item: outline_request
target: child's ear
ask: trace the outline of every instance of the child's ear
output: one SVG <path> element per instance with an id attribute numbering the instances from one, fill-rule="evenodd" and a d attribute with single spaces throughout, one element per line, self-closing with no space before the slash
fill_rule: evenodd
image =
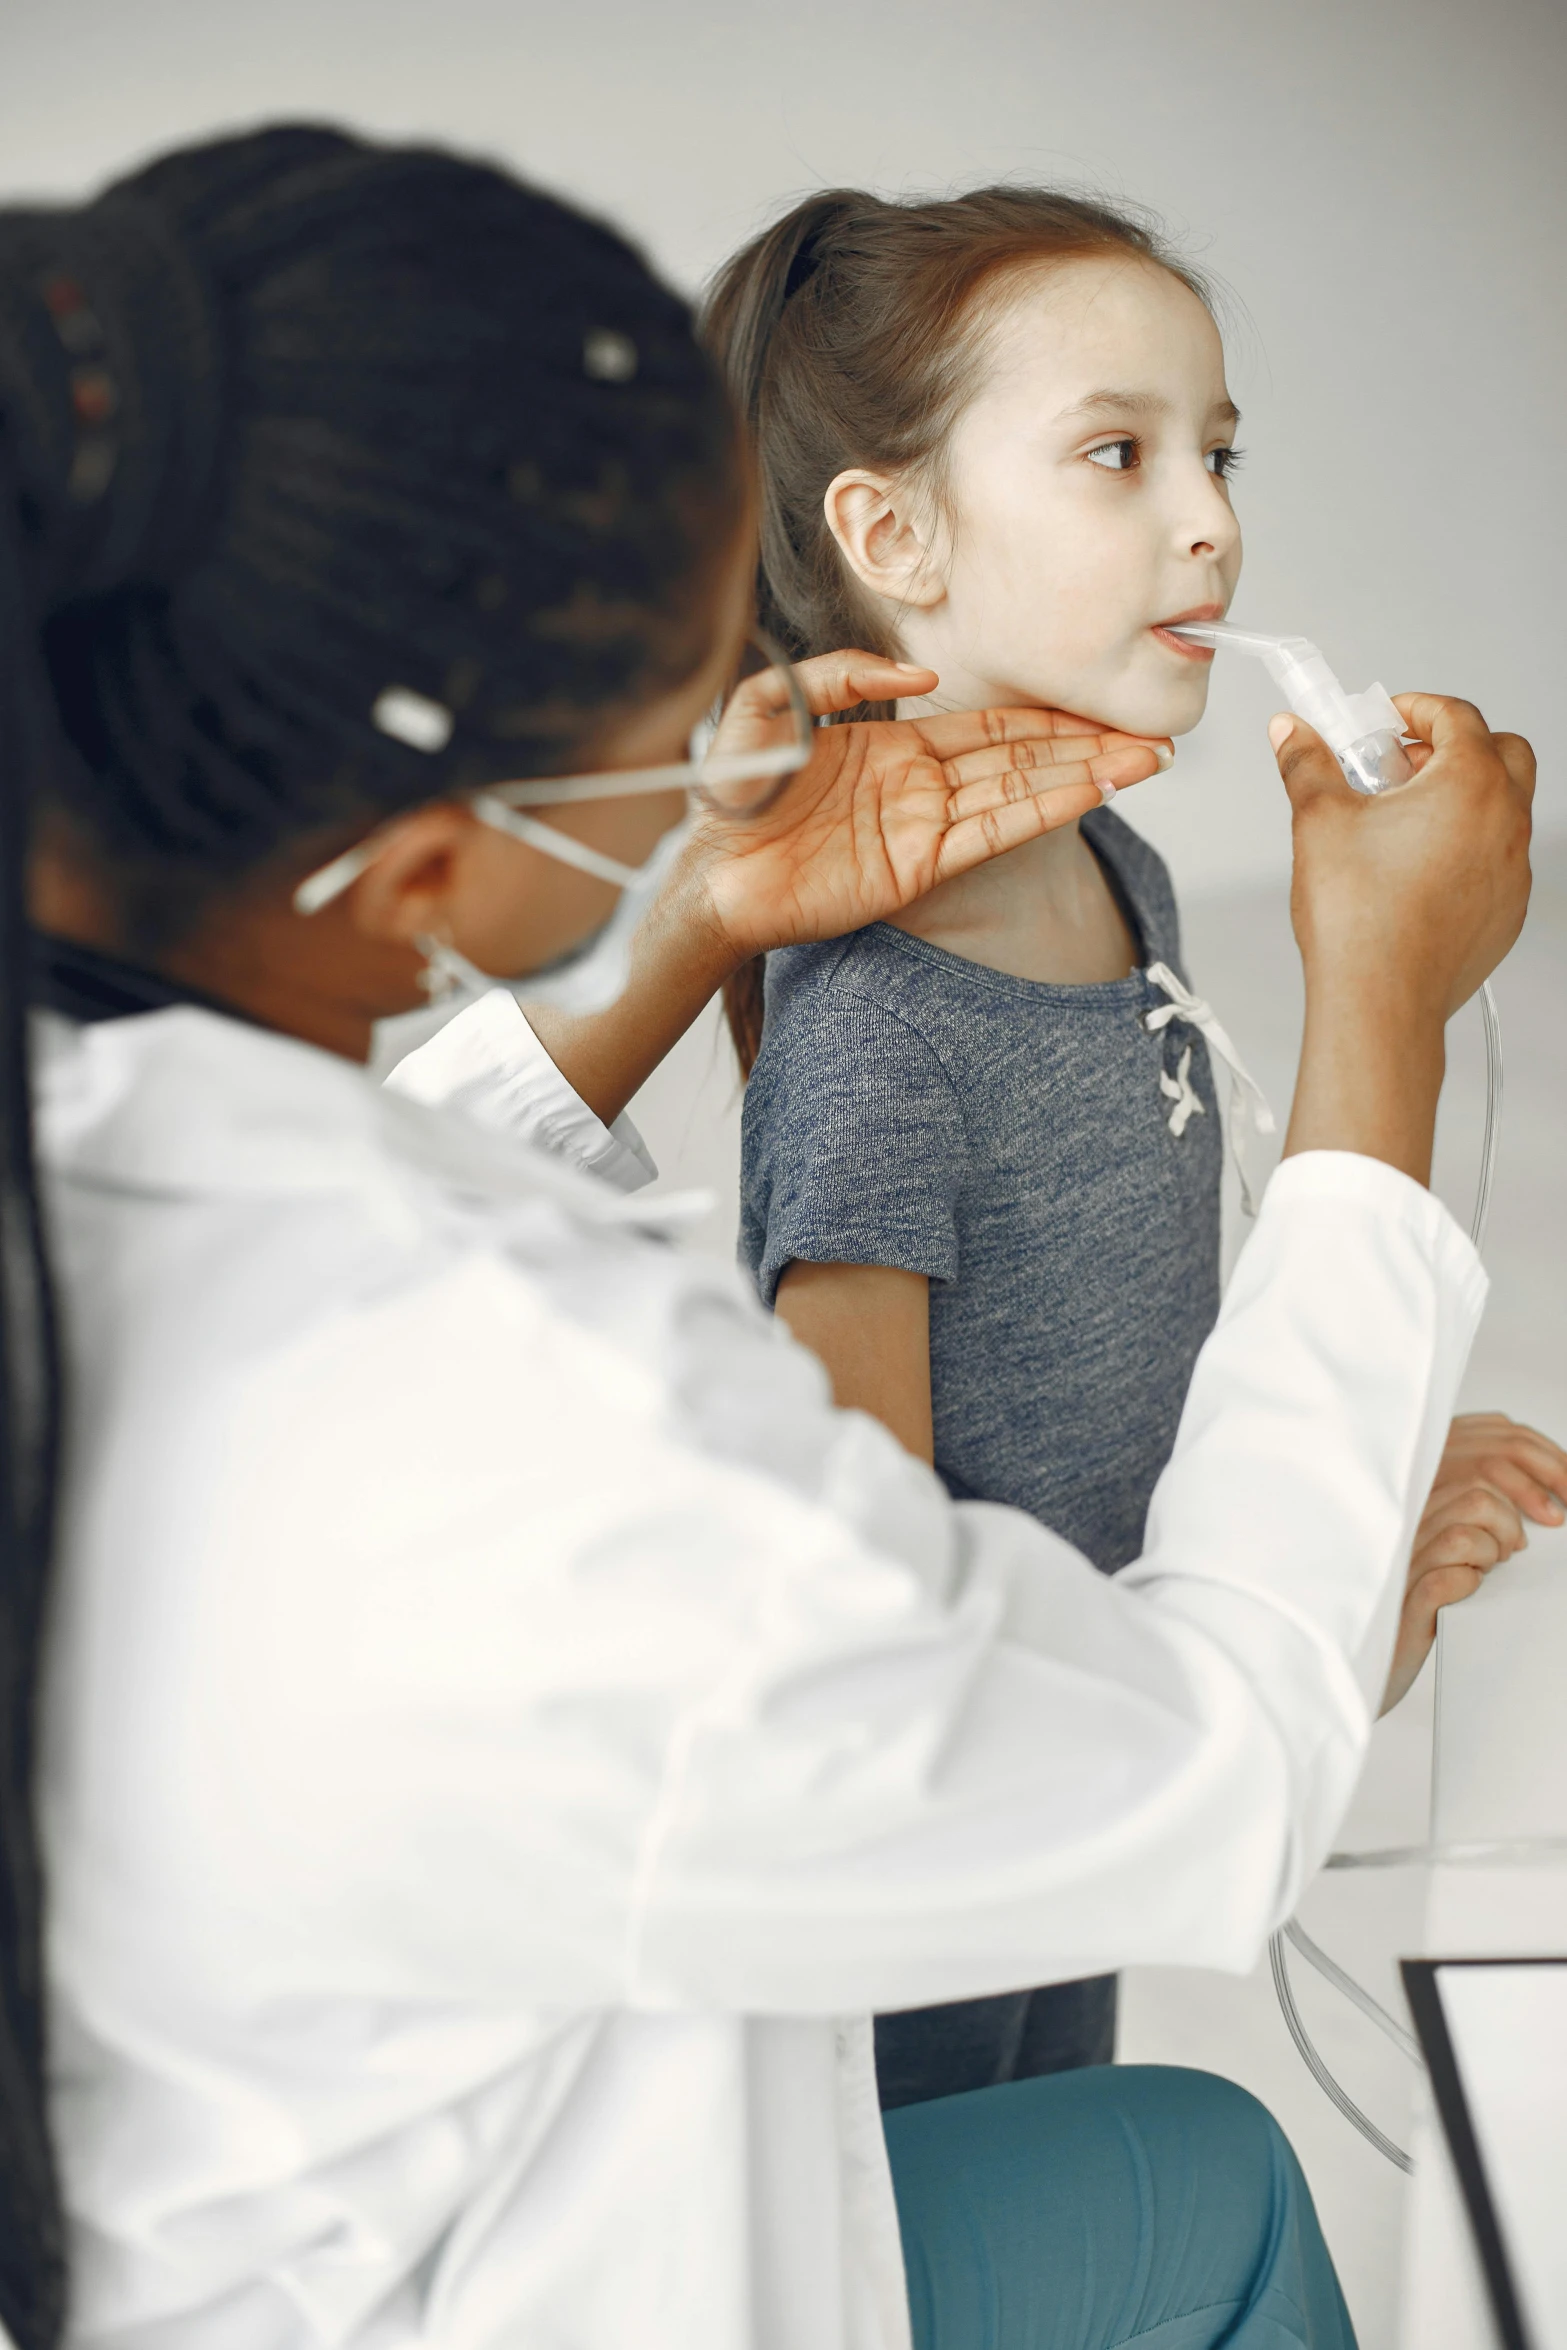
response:
<path id="1" fill-rule="evenodd" d="M 867 471 L 848 470 L 835 477 L 824 494 L 824 516 L 844 560 L 855 578 L 867 592 L 900 608 L 931 608 L 944 600 L 946 589 L 930 538 L 927 511 L 907 481 Z"/>

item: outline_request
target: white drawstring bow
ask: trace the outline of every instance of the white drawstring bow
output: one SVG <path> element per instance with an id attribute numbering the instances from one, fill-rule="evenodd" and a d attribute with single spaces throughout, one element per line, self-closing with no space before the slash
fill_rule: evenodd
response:
<path id="1" fill-rule="evenodd" d="M 1168 965 L 1158 961 L 1148 967 L 1146 977 L 1171 1000 L 1146 1012 L 1143 1023 L 1148 1033 L 1158 1033 L 1176 1018 L 1197 1029 L 1230 1073 L 1225 1128 L 1239 1177 L 1244 1214 L 1254 1218 L 1257 1207 L 1245 1153 L 1249 1129 L 1264 1137 L 1277 1131 L 1272 1108 L 1240 1059 L 1228 1035 L 1208 1004 L 1186 988 Z M 1160 1089 L 1174 1104 L 1167 1121 L 1171 1133 L 1179 1139 L 1193 1115 L 1203 1115 L 1205 1109 L 1190 1082 L 1192 1047 L 1186 1046 L 1174 1077 L 1161 1070 Z"/>

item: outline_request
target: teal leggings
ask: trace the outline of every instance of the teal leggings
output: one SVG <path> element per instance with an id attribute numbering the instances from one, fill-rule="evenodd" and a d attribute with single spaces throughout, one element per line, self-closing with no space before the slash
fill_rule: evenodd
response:
<path id="1" fill-rule="evenodd" d="M 1173 2068 L 1105 2067 L 1040 2077 L 900 2108 L 884 2116 L 904 2249 L 916 2350 L 1235 2350 L 1356 2350 L 1353 2330 L 1306 2184 L 1290 2145 L 1269 2113 L 1244 2091 L 1214 2076 Z"/>

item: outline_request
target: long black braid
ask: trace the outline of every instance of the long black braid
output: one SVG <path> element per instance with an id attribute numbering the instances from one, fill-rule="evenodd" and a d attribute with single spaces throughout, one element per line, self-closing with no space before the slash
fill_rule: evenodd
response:
<path id="1" fill-rule="evenodd" d="M 0 211 L 0 1462 L 0 2317 L 21 2350 L 49 2350 L 63 2323 L 66 2257 L 45 2112 L 40 1880 L 31 1808 L 35 1667 L 50 1547 L 60 1388 L 30 1137 L 24 880 L 30 821 L 41 806 L 71 826 L 110 883 L 127 955 L 150 959 L 217 894 L 260 868 L 443 792 L 576 763 L 620 705 L 679 682 L 699 664 L 711 585 L 740 525 L 743 494 L 729 410 L 680 303 L 617 235 L 499 173 L 434 151 L 378 150 L 323 128 L 287 126 L 172 154 L 78 211 Z M 451 738 L 432 753 L 388 736 L 372 714 L 392 686 L 446 711 Z"/>

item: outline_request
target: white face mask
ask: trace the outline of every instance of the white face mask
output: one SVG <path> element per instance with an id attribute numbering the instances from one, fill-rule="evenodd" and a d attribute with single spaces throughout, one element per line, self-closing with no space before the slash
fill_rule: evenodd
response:
<path id="1" fill-rule="evenodd" d="M 502 987 L 523 1004 L 552 1007 L 582 1017 L 604 1011 L 624 993 L 629 980 L 634 935 L 694 830 L 697 818 L 692 814 L 663 836 L 650 857 L 625 880 L 617 906 L 606 923 L 550 965 L 515 980 L 488 975 L 453 946 L 429 937 L 417 942 L 425 955 L 431 999 L 444 1001 L 458 991 L 472 998 Z M 550 854 L 557 852 L 535 839 L 533 844 Z"/>

